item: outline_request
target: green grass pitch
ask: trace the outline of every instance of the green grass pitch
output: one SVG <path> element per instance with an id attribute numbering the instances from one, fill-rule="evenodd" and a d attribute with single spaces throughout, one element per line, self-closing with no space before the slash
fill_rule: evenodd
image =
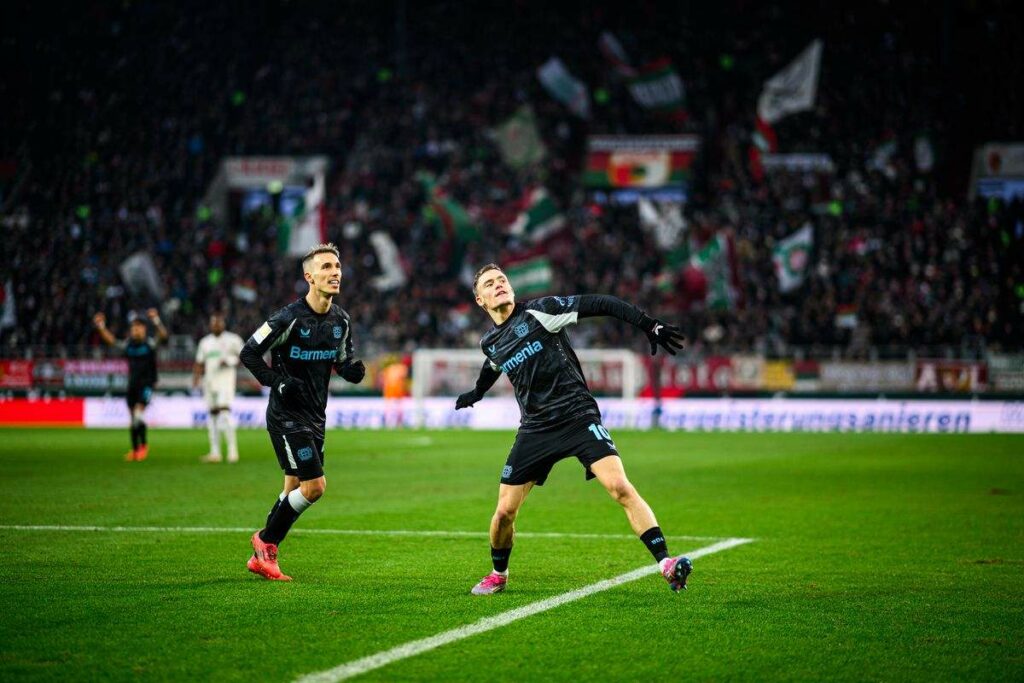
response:
<path id="1" fill-rule="evenodd" d="M 485 536 L 316 535 L 307 529 L 485 531 L 512 432 L 331 431 L 327 436 L 327 495 L 304 515 L 282 547 L 281 564 L 293 583 L 268 583 L 245 571 L 249 533 L 19 530 L 13 525 L 63 525 L 257 528 L 280 489 L 280 475 L 264 431 L 240 431 L 241 464 L 204 466 L 205 431 L 152 430 L 150 460 L 125 464 L 127 430 L 7 430 L 0 431 L 0 680 L 191 680 L 288 681 L 630 571 L 651 560 L 637 540 L 524 537 L 516 543 L 508 592 L 484 599 L 469 596 L 469 588 L 490 568 Z M 1015 436 L 618 433 L 614 434 L 632 481 L 652 505 L 675 554 L 709 545 L 712 541 L 671 539 L 680 535 L 753 538 L 757 541 L 696 560 L 690 591 L 673 595 L 659 576 L 649 576 L 367 673 L 359 680 L 709 680 L 1024 680 L 1024 438 Z M 595 482 L 585 483 L 578 463 L 569 460 L 557 466 L 546 486 L 531 493 L 518 522 L 520 532 L 630 533 L 624 515 Z"/>

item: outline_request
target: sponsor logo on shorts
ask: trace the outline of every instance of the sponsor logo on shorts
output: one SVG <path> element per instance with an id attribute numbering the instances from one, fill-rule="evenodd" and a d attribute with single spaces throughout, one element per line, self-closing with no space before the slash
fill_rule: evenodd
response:
<path id="1" fill-rule="evenodd" d="M 502 471 L 502 478 L 507 478 L 511 476 L 513 469 L 512 465 L 505 465 Z"/>
<path id="2" fill-rule="evenodd" d="M 326 350 L 303 350 L 299 347 L 294 345 L 290 347 L 289 358 L 304 361 L 326 361 L 324 360 L 334 361 L 337 357 L 338 349 Z"/>
<path id="3" fill-rule="evenodd" d="M 543 350 L 543 344 L 539 341 L 534 341 L 523 346 L 513 355 L 501 364 L 501 368 L 506 374 L 517 367 L 530 358 Z"/>
<path id="4" fill-rule="evenodd" d="M 527 323 L 523 323 L 514 327 L 513 330 L 519 338 L 525 337 L 529 332 L 529 327 Z"/>
<path id="5" fill-rule="evenodd" d="M 296 454 L 300 461 L 308 461 L 312 459 L 313 455 L 313 449 L 310 447 L 304 447 L 297 450 Z"/>

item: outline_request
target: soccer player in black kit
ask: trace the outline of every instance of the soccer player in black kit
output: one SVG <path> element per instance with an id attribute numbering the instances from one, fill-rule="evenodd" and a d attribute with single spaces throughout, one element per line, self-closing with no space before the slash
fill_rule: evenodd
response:
<path id="1" fill-rule="evenodd" d="M 341 270 L 339 252 L 333 244 L 322 244 L 311 249 L 302 259 L 303 275 L 310 288 L 304 297 L 275 312 L 250 338 L 240 354 L 241 361 L 261 384 L 271 389 L 266 418 L 271 441 L 284 474 L 283 490 L 268 515 L 265 527 L 253 534 L 251 541 L 254 552 L 247 565 L 250 571 L 272 580 L 292 580 L 281 572 L 277 561 L 278 547 L 299 515 L 322 496 L 326 485 L 323 469 L 327 395 L 332 368 L 347 381 L 358 384 L 365 376 L 363 361 L 354 360 L 350 316 L 332 301 L 340 293 Z M 272 359 L 271 367 L 262 358 L 269 351 Z"/>
<path id="2" fill-rule="evenodd" d="M 132 449 L 124 456 L 127 461 L 143 461 L 148 455 L 147 427 L 144 417 L 144 412 L 151 399 L 153 389 L 157 382 L 156 348 L 168 339 L 168 332 L 162 324 L 156 308 L 149 308 L 146 315 L 153 324 L 156 331 L 156 337 L 148 337 L 146 323 L 141 317 L 132 317 L 130 324 L 128 338 L 120 341 L 107 329 L 105 315 L 100 311 L 93 316 L 93 322 L 100 336 L 107 345 L 118 347 L 124 354 L 129 364 L 129 375 L 126 399 L 131 416 L 130 430 Z"/>
<path id="3" fill-rule="evenodd" d="M 632 528 L 651 553 L 673 591 L 684 589 L 693 565 L 687 557 L 670 557 L 665 538 L 651 509 L 628 480 L 610 434 L 602 424 L 599 409 L 586 384 L 582 371 L 564 328 L 585 317 L 610 316 L 629 322 L 647 333 L 653 355 L 659 346 L 674 355 L 684 341 L 678 328 L 652 318 L 639 309 L 615 297 L 602 295 L 552 296 L 516 303 L 513 290 L 500 266 L 491 263 L 477 271 L 473 286 L 477 304 L 489 314 L 495 325 L 480 341 L 486 358 L 474 389 L 457 397 L 456 410 L 468 407 L 479 401 L 504 371 L 512 383 L 521 411 L 521 425 L 501 474 L 497 507 L 489 527 L 493 571 L 471 589 L 474 595 L 489 595 L 505 590 L 516 516 L 532 486 L 542 486 L 555 462 L 574 455 L 585 468 L 587 479 L 597 478 L 610 495 L 623 506 Z"/>

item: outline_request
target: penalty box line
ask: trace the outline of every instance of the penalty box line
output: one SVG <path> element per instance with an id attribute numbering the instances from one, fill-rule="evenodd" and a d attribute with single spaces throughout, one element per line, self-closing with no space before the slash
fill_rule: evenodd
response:
<path id="1" fill-rule="evenodd" d="M 301 676 L 294 683 L 334 683 L 352 678 L 388 665 L 488 631 L 503 627 L 511 623 L 641 578 L 658 572 L 658 565 L 649 564 L 642 567 L 609 579 L 485 618 L 471 624 L 446 631 L 433 636 L 409 642 L 375 654 L 345 663 L 330 669 Z M 722 541 L 686 553 L 692 560 L 750 543 L 755 539 L 745 538 L 729 538 Z"/>
<path id="2" fill-rule="evenodd" d="M 128 526 L 70 525 L 0 525 L 0 530 L 22 531 L 146 533 L 193 533 L 197 534 L 220 533 L 252 533 L 253 527 L 214 527 Z M 288 534 L 309 534 L 363 536 L 399 536 L 453 538 L 488 538 L 488 531 L 430 530 L 392 530 L 296 528 Z M 611 534 L 556 532 L 517 532 L 517 537 L 528 538 L 551 538 L 617 540 L 623 539 L 636 540 L 636 536 L 629 534 Z M 724 538 L 713 536 L 667 535 L 668 540 L 718 540 Z"/>

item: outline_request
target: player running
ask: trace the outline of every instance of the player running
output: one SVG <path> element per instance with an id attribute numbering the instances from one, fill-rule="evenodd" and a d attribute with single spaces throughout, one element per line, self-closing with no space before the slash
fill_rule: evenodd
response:
<path id="1" fill-rule="evenodd" d="M 148 337 L 146 321 L 138 316 L 130 318 L 129 335 L 127 339 L 118 341 L 106 326 L 106 316 L 100 311 L 93 316 L 93 322 L 100 336 L 107 345 L 117 347 L 124 353 L 129 365 L 129 375 L 126 399 L 131 416 L 130 431 L 132 449 L 124 455 L 126 461 L 143 461 L 148 455 L 147 427 L 144 417 L 144 412 L 151 399 L 153 389 L 158 379 L 156 357 L 156 348 L 168 339 L 168 332 L 163 325 L 155 308 L 149 308 L 146 314 L 156 330 L 156 337 Z"/>
<path id="2" fill-rule="evenodd" d="M 332 366 L 346 381 L 357 384 L 365 377 L 363 361 L 354 360 L 350 316 L 331 301 L 340 292 L 341 270 L 339 252 L 333 244 L 321 244 L 310 250 L 302 260 L 303 274 L 310 287 L 306 296 L 277 311 L 252 335 L 241 352 L 241 361 L 263 386 L 272 388 L 266 415 L 268 432 L 284 476 L 283 490 L 268 515 L 265 527 L 253 534 L 251 541 L 254 552 L 247 565 L 249 570 L 271 580 L 292 580 L 281 572 L 277 561 L 278 547 L 299 515 L 322 496 L 326 485 L 323 469 L 327 395 Z M 272 364 L 269 368 L 262 357 L 267 351 L 271 352 Z"/>
<path id="3" fill-rule="evenodd" d="M 218 463 L 222 461 L 220 440 L 223 435 L 227 445 L 227 462 L 234 463 L 239 459 L 235 426 L 231 411 L 236 391 L 236 369 L 244 342 L 239 335 L 226 330 L 225 317 L 220 313 L 213 313 L 209 318 L 210 333 L 202 338 L 198 344 L 193 372 L 193 387 L 199 387 L 201 382 L 208 409 L 208 429 L 210 452 L 200 460 L 207 463 Z"/>
<path id="4" fill-rule="evenodd" d="M 636 307 L 617 298 L 603 295 L 552 296 L 516 304 L 513 290 L 500 266 L 491 262 L 475 274 L 473 289 L 477 303 L 488 313 L 496 325 L 482 337 L 481 346 L 486 358 L 474 389 L 457 397 L 456 410 L 468 407 L 481 400 L 503 371 L 512 383 L 521 412 L 521 424 L 501 474 L 497 507 L 489 527 L 493 571 L 472 588 L 473 595 L 494 594 L 505 590 L 515 531 L 514 521 L 531 487 L 543 485 L 555 462 L 574 455 L 585 468 L 587 481 L 596 477 L 612 497 L 623 506 L 631 526 L 657 562 L 662 574 L 674 592 L 684 588 L 693 565 L 687 557 L 670 557 L 665 538 L 652 511 L 627 478 L 613 440 L 601 422 L 599 409 L 587 386 L 581 368 L 564 328 L 585 317 L 610 316 L 629 322 L 647 333 L 653 355 L 659 346 L 674 355 L 684 341 L 678 328 L 652 318 Z"/>

